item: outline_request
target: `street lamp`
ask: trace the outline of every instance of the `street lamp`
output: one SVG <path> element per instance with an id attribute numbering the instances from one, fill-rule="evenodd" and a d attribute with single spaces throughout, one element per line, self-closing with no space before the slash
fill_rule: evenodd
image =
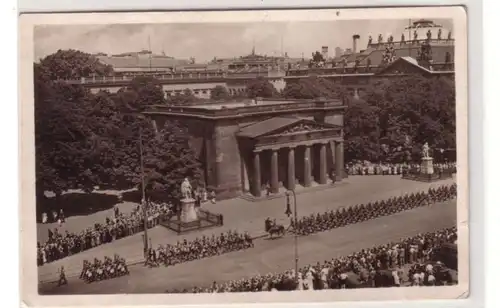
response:
<path id="1" fill-rule="evenodd" d="M 147 202 L 145 196 L 145 190 L 144 167 L 143 147 L 142 140 L 142 126 L 140 126 L 139 129 L 139 139 L 140 159 L 141 179 L 141 183 L 142 197 L 141 202 L 143 210 L 143 214 L 144 234 L 144 255 L 146 258 L 148 251 L 148 236 L 147 232 L 148 228 L 147 209 Z"/>
<path id="2" fill-rule="evenodd" d="M 144 235 L 144 257 L 147 257 L 148 247 L 148 235 L 147 231 L 148 227 L 147 210 L 147 203 L 145 193 L 145 189 L 144 166 L 143 144 L 142 140 L 142 136 L 143 132 L 142 126 L 140 123 L 139 130 L 139 149 L 140 155 L 141 189 L 142 194 L 141 201 L 142 209 L 143 213 Z M 143 120 L 147 118 L 141 113 L 126 113 L 126 115 L 134 117 L 138 119 Z"/>
<path id="3" fill-rule="evenodd" d="M 294 246 L 295 252 L 294 250 L 295 258 L 295 280 L 298 285 L 298 263 L 299 259 L 298 252 L 298 242 L 297 221 L 297 204 L 296 195 L 294 190 L 290 190 L 286 192 L 286 209 L 285 213 L 289 218 L 292 214 L 291 207 L 291 196 L 293 196 L 294 208 L 293 214 L 294 228 Z"/>

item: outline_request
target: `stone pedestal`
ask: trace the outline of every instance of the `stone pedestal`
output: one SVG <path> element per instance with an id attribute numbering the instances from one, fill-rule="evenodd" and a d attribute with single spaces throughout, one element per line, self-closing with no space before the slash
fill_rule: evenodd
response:
<path id="1" fill-rule="evenodd" d="M 422 158 L 421 167 L 421 173 L 424 174 L 432 174 L 434 173 L 433 164 L 433 158 L 431 157 L 424 157 Z"/>
<path id="2" fill-rule="evenodd" d="M 196 200 L 194 199 L 182 199 L 181 202 L 181 207 L 182 205 L 180 218 L 181 222 L 186 223 L 192 222 L 198 220 L 198 216 L 197 212 L 195 208 L 195 204 Z"/>

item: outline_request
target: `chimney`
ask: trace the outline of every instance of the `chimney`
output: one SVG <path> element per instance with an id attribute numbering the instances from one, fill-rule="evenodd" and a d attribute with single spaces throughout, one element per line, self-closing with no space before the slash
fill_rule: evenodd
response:
<path id="1" fill-rule="evenodd" d="M 360 39 L 360 35 L 356 34 L 355 33 L 352 37 L 353 41 L 352 44 L 353 42 L 352 49 L 352 53 L 357 53 L 357 40 Z"/>
<path id="2" fill-rule="evenodd" d="M 322 46 L 322 55 L 324 60 L 327 60 L 328 58 L 328 46 Z"/>

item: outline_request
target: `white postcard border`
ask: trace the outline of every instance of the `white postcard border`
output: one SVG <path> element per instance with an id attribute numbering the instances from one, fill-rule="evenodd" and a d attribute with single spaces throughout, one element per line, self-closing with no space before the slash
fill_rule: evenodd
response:
<path id="1" fill-rule="evenodd" d="M 21 272 L 22 300 L 29 306 L 102 306 L 117 305 L 122 306 L 183 304 L 281 303 L 349 301 L 411 300 L 463 298 L 467 297 L 469 286 L 469 267 L 468 202 L 469 198 L 468 165 L 468 118 L 467 65 L 467 28 L 465 9 L 458 7 L 416 8 L 364 9 L 264 11 L 136 13 L 57 14 L 33 14 L 21 16 L 19 40 L 20 48 L 20 102 L 21 206 Z M 404 288 L 341 290 L 306 292 L 275 292 L 211 294 L 125 295 L 73 296 L 41 296 L 37 295 L 36 238 L 35 195 L 34 175 L 35 165 L 34 159 L 33 108 L 33 26 L 39 24 L 98 24 L 121 23 L 189 23 L 195 20 L 200 23 L 205 22 L 229 22 L 334 20 L 351 19 L 389 19 L 418 18 L 423 17 L 430 18 L 453 18 L 455 42 L 455 73 L 457 106 L 457 154 L 458 165 L 457 182 L 459 186 L 457 217 L 459 238 L 459 285 L 450 287 L 434 288 Z"/>

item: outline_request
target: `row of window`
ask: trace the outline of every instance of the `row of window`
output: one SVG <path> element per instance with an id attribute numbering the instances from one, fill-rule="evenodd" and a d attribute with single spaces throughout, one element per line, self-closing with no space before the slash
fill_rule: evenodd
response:
<path id="1" fill-rule="evenodd" d="M 229 94 L 233 95 L 235 94 L 247 92 L 245 88 L 238 88 L 236 89 L 228 89 Z M 179 95 L 183 93 L 185 91 L 183 90 L 175 90 L 171 91 L 165 91 L 168 98 L 169 97 L 173 95 Z M 210 93 L 210 89 L 206 89 L 202 90 L 194 90 L 193 93 L 195 95 L 205 94 L 209 94 Z"/>

